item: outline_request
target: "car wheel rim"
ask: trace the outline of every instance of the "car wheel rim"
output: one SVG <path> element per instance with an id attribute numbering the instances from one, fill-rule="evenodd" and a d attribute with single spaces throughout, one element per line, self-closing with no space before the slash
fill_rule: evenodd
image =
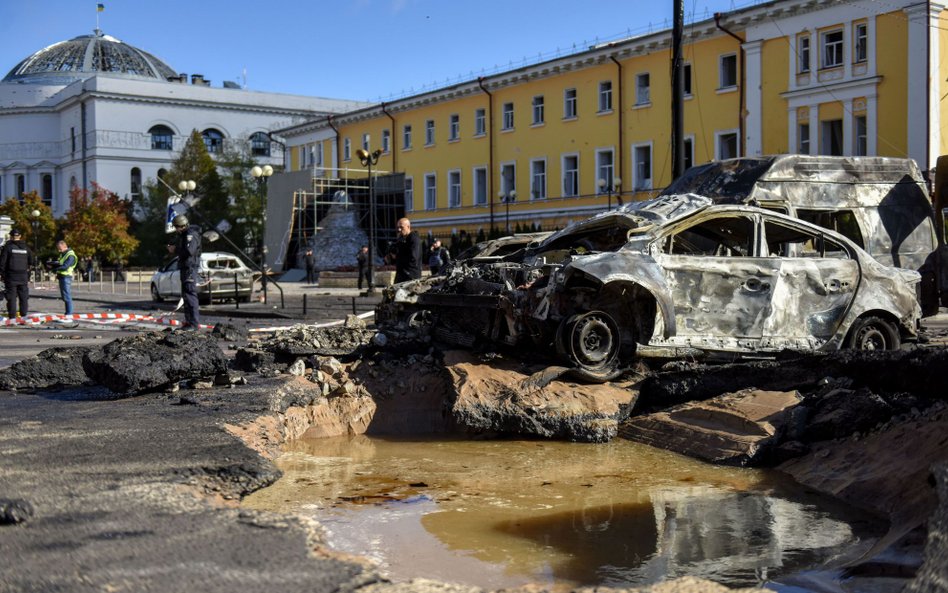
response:
<path id="1" fill-rule="evenodd" d="M 859 350 L 885 350 L 887 347 L 888 340 L 881 328 L 874 326 L 869 326 L 862 329 L 859 333 L 857 342 Z"/>
<path id="2" fill-rule="evenodd" d="M 570 331 L 570 340 L 569 340 L 571 356 L 581 366 L 594 368 L 603 366 L 611 362 L 617 352 L 617 329 L 611 318 L 601 313 L 588 313 L 575 320 Z"/>

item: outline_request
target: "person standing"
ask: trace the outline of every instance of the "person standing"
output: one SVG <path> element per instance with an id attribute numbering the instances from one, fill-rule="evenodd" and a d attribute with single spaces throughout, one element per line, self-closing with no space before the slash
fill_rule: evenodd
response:
<path id="1" fill-rule="evenodd" d="M 421 278 L 421 241 L 417 232 L 411 230 L 410 219 L 402 218 L 397 221 L 396 226 L 397 239 L 392 246 L 387 257 L 387 261 L 394 262 L 396 269 L 394 282 L 398 283 L 414 279 Z"/>
<path id="2" fill-rule="evenodd" d="M 12 319 L 16 318 L 19 303 L 19 315 L 24 318 L 28 315 L 29 285 L 29 273 L 35 263 L 33 253 L 22 240 L 22 233 L 15 228 L 10 231 L 10 239 L 5 243 L 0 251 L 0 275 L 5 283 L 8 317 Z"/>
<path id="3" fill-rule="evenodd" d="M 430 248 L 429 259 L 428 263 L 431 275 L 435 276 L 449 264 L 450 264 L 450 255 L 447 249 L 443 247 L 440 239 L 435 239 Z"/>
<path id="4" fill-rule="evenodd" d="M 370 276 L 368 263 L 369 253 L 367 245 L 363 245 L 357 253 L 358 273 L 358 289 L 361 290 L 363 286 L 363 279 L 365 281 L 367 288 L 372 288 L 374 285 Z"/>
<path id="5" fill-rule="evenodd" d="M 307 248 L 305 252 L 306 283 L 311 285 L 315 283 L 315 257 L 312 248 Z"/>
<path id="6" fill-rule="evenodd" d="M 71 315 L 73 312 L 73 303 L 71 295 L 71 287 L 73 279 L 73 273 L 78 263 L 78 258 L 72 249 L 68 247 L 66 241 L 60 240 L 56 245 L 59 255 L 56 267 L 52 270 L 56 275 L 60 291 L 61 297 L 64 302 L 66 315 Z"/>
<path id="7" fill-rule="evenodd" d="M 184 304 L 185 323 L 181 328 L 187 330 L 198 330 L 200 321 L 199 302 L 197 292 L 201 255 L 201 236 L 198 227 L 189 225 L 188 218 L 182 213 L 173 218 L 173 225 L 178 233 L 178 240 L 176 248 L 181 285 L 181 294 Z"/>

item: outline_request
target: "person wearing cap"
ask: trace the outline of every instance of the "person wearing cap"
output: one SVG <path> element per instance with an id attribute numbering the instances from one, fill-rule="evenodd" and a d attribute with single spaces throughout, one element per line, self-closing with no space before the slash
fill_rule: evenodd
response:
<path id="1" fill-rule="evenodd" d="M 185 323 L 181 328 L 187 330 L 195 330 L 199 328 L 200 319 L 197 286 L 199 277 L 201 254 L 201 237 L 199 228 L 195 226 L 190 226 L 186 215 L 180 214 L 174 217 L 172 223 L 178 234 L 176 249 L 181 285 L 181 294 L 184 304 Z"/>
<path id="2" fill-rule="evenodd" d="M 27 317 L 29 310 L 28 302 L 29 298 L 29 274 L 35 263 L 33 253 L 22 239 L 22 235 L 19 229 L 13 228 L 10 233 L 10 239 L 5 243 L 0 251 L 0 274 L 5 285 L 8 317 L 12 319 L 15 318 L 18 310 L 21 317 Z"/>

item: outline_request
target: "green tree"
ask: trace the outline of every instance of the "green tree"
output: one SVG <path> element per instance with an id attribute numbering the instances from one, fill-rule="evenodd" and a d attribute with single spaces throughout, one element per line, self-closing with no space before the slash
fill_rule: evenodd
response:
<path id="1" fill-rule="evenodd" d="M 137 239 L 129 234 L 129 216 L 131 204 L 123 200 L 116 194 L 93 183 L 92 193 L 85 189 L 75 188 L 70 192 L 71 208 L 63 221 L 63 237 L 79 258 L 98 257 L 104 261 L 113 263 L 126 260 L 139 244 Z"/>
<path id="2" fill-rule="evenodd" d="M 227 233 L 228 238 L 241 248 L 248 257 L 258 258 L 263 238 L 266 199 L 264 182 L 252 177 L 250 171 L 257 164 L 246 149 L 225 151 L 218 160 L 218 167 L 222 172 L 222 179 L 231 204 L 230 213 L 233 229 Z"/>
<path id="3" fill-rule="evenodd" d="M 22 194 L 22 200 L 10 199 L 0 205 L 0 215 L 6 215 L 14 221 L 14 226 L 22 232 L 24 241 L 32 249 L 35 245 L 37 252 L 36 257 L 44 257 L 52 254 L 54 242 L 56 238 L 56 224 L 50 207 L 45 204 L 36 191 Z M 38 210 L 39 216 L 34 218 L 32 213 Z M 34 237 L 34 228 L 37 233 Z"/>

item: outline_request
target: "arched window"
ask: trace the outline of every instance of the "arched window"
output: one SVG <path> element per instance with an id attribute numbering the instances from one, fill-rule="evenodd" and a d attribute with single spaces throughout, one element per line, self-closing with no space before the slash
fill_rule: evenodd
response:
<path id="1" fill-rule="evenodd" d="M 258 132 L 250 136 L 251 150 L 252 156 L 262 156 L 269 157 L 271 154 L 270 139 L 266 133 Z"/>
<path id="2" fill-rule="evenodd" d="M 42 177 L 42 200 L 44 204 L 51 207 L 53 199 L 53 180 L 51 174 L 44 174 Z"/>
<path id="3" fill-rule="evenodd" d="M 223 143 L 223 134 L 219 131 L 212 128 L 208 128 L 202 132 L 202 134 L 208 153 L 217 154 L 221 152 Z"/>
<path id="4" fill-rule="evenodd" d="M 165 180 L 165 179 L 167 175 L 167 170 L 163 168 L 160 168 L 157 172 L 157 176 L 163 180 Z"/>
<path id="5" fill-rule="evenodd" d="M 151 136 L 151 149 L 156 150 L 173 150 L 173 131 L 168 127 L 164 125 L 155 125 L 148 131 Z"/>
<path id="6" fill-rule="evenodd" d="M 77 187 L 77 181 L 75 176 L 71 176 L 70 179 L 70 190 L 71 190 Z"/>
<path id="7" fill-rule="evenodd" d="M 133 200 L 140 198 L 141 188 L 141 170 L 137 167 L 133 167 L 130 172 L 130 195 Z"/>

